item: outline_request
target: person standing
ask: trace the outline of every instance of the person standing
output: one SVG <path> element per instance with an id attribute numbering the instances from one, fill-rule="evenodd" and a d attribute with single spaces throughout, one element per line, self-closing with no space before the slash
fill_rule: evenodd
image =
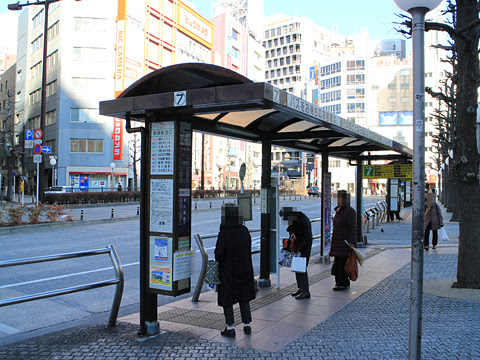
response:
<path id="1" fill-rule="evenodd" d="M 306 258 L 306 265 L 308 266 L 312 245 L 313 239 L 312 235 L 311 222 L 305 214 L 299 211 L 295 211 L 290 207 L 285 207 L 280 210 L 280 215 L 284 220 L 288 221 L 287 231 L 295 244 L 294 249 L 295 249 L 294 253 L 298 254 L 302 257 Z M 308 274 L 307 271 L 305 273 L 295 272 L 298 290 L 290 295 L 294 296 L 296 300 L 310 298 Z"/>
<path id="2" fill-rule="evenodd" d="M 350 195 L 344 189 L 337 192 L 338 206 L 334 209 L 336 213 L 335 213 L 333 221 L 333 230 L 331 247 L 329 255 L 335 257 L 333 266 L 332 267 L 332 272 L 335 276 L 335 284 L 334 291 L 339 291 L 347 289 L 350 285 L 350 281 L 345 271 L 345 266 L 350 248 L 356 247 L 357 243 L 357 233 L 356 212 L 350 205 Z M 346 239 L 349 245 L 345 244 Z"/>
<path id="3" fill-rule="evenodd" d="M 443 218 L 441 210 L 439 206 L 436 202 L 436 196 L 434 191 L 432 189 L 432 193 L 426 193 L 426 206 L 425 215 L 424 232 L 425 230 L 424 239 L 424 249 L 428 251 L 429 249 L 429 238 L 430 230 L 432 230 L 432 249 L 436 249 L 438 242 L 438 229 L 444 226 Z"/>
<path id="4" fill-rule="evenodd" d="M 248 229 L 242 224 L 243 220 L 240 215 L 238 206 L 231 204 L 225 204 L 222 208 L 222 219 L 215 249 L 215 259 L 219 264 L 219 269 L 220 283 L 218 286 L 218 305 L 223 307 L 226 324 L 225 330 L 221 331 L 221 335 L 232 338 L 235 337 L 233 304 L 239 303 L 242 321 L 244 324 L 244 334 L 251 334 L 251 312 L 249 302 L 254 299 L 256 295 L 255 290 L 253 266 L 251 256 L 251 237 Z"/>

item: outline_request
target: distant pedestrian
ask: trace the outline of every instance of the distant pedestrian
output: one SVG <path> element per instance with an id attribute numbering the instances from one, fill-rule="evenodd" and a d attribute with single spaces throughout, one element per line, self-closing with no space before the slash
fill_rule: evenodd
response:
<path id="1" fill-rule="evenodd" d="M 249 302 L 255 298 L 254 271 L 251 256 L 251 237 L 248 229 L 242 224 L 243 220 L 239 213 L 239 206 L 232 204 L 225 204 L 222 208 L 222 219 L 215 250 L 215 258 L 219 263 L 220 286 L 218 284 L 218 305 L 223 307 L 226 324 L 225 330 L 221 331 L 221 335 L 228 337 L 235 337 L 233 304 L 239 303 L 241 316 L 244 327 L 244 334 L 251 334 L 251 312 Z"/>
<path id="2" fill-rule="evenodd" d="M 117 189 L 118 191 L 122 191 L 122 187 L 121 183 L 118 183 Z"/>
<path id="3" fill-rule="evenodd" d="M 335 215 L 333 221 L 333 230 L 331 247 L 329 255 L 335 257 L 334 263 L 332 266 L 332 274 L 335 275 L 335 284 L 334 291 L 339 291 L 347 289 L 350 285 L 350 281 L 345 271 L 345 264 L 347 260 L 350 248 L 356 247 L 357 243 L 357 225 L 356 212 L 350 205 L 350 195 L 344 189 L 337 192 L 338 205 L 335 209 Z M 348 246 L 345 242 L 345 239 L 349 244 Z"/>
<path id="4" fill-rule="evenodd" d="M 306 258 L 306 265 L 308 266 L 312 245 L 313 238 L 312 235 L 311 222 L 305 214 L 299 211 L 294 211 L 293 207 L 283 207 L 280 212 L 280 216 L 286 221 L 288 221 L 287 231 L 295 243 L 295 253 L 300 254 L 300 256 Z M 295 272 L 298 290 L 290 295 L 294 296 L 296 300 L 310 298 L 308 273 Z"/>
<path id="5" fill-rule="evenodd" d="M 432 230 L 432 249 L 435 249 L 438 243 L 438 234 L 437 230 L 444 226 L 443 218 L 441 210 L 439 206 L 436 201 L 436 194 L 432 188 L 432 193 L 425 193 L 426 198 L 425 209 L 425 219 L 424 228 L 425 232 L 424 237 L 424 249 L 428 251 L 429 249 L 429 240 L 430 230 Z"/>

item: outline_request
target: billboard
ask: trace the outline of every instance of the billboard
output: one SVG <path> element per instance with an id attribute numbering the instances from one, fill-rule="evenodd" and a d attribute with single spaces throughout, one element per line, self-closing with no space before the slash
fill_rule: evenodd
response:
<path id="1" fill-rule="evenodd" d="M 213 24 L 191 9 L 185 4 L 179 1 L 178 6 L 178 29 L 210 49 L 214 48 L 213 47 Z"/>
<path id="2" fill-rule="evenodd" d="M 379 126 L 408 126 L 413 125 L 413 112 L 379 112 Z"/>

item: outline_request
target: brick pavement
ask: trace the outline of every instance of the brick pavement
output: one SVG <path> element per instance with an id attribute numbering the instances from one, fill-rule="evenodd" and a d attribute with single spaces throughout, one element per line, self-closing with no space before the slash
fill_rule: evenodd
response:
<path id="1" fill-rule="evenodd" d="M 206 339 L 194 328 L 179 330 L 162 330 L 161 334 L 150 338 L 140 338 L 136 336 L 137 326 L 121 318 L 115 329 L 106 329 L 104 324 L 78 327 L 0 347 L 0 359 L 79 359 L 83 360 L 94 359 L 248 359 L 252 358 L 273 359 L 408 359 L 408 336 L 410 265 L 406 264 L 389 276 L 378 282 L 327 318 L 319 320 L 317 324 L 307 331 L 300 333 L 277 351 L 263 351 L 251 347 L 244 340 L 241 347 L 232 339 L 218 341 Z M 472 290 L 476 301 L 461 300 L 425 294 L 423 298 L 422 359 L 480 359 L 480 298 L 478 290 Z M 457 254 L 458 224 L 446 222 L 446 227 L 451 239 L 425 254 L 424 280 L 426 284 L 437 279 L 453 279 L 456 274 Z M 376 257 L 388 254 L 393 263 L 401 250 L 409 251 L 411 228 L 408 211 L 402 214 L 406 221 L 383 224 L 369 233 L 369 247 L 381 247 L 385 249 L 381 254 L 371 257 L 368 261 L 375 262 Z M 253 332 L 250 336 L 252 343 L 261 339 L 255 338 L 255 322 L 252 322 Z M 359 286 L 354 283 L 351 288 L 352 295 Z M 296 325 L 290 328 L 295 331 Z"/>

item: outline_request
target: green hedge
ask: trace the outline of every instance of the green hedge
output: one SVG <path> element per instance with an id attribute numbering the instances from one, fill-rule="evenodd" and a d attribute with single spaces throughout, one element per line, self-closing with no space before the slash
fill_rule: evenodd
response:
<path id="1" fill-rule="evenodd" d="M 138 202 L 140 199 L 140 191 L 112 191 L 110 192 L 77 192 L 71 193 L 49 194 L 45 194 L 45 203 L 54 204 L 69 204 L 73 205 L 94 204 L 116 203 L 125 202 Z"/>

